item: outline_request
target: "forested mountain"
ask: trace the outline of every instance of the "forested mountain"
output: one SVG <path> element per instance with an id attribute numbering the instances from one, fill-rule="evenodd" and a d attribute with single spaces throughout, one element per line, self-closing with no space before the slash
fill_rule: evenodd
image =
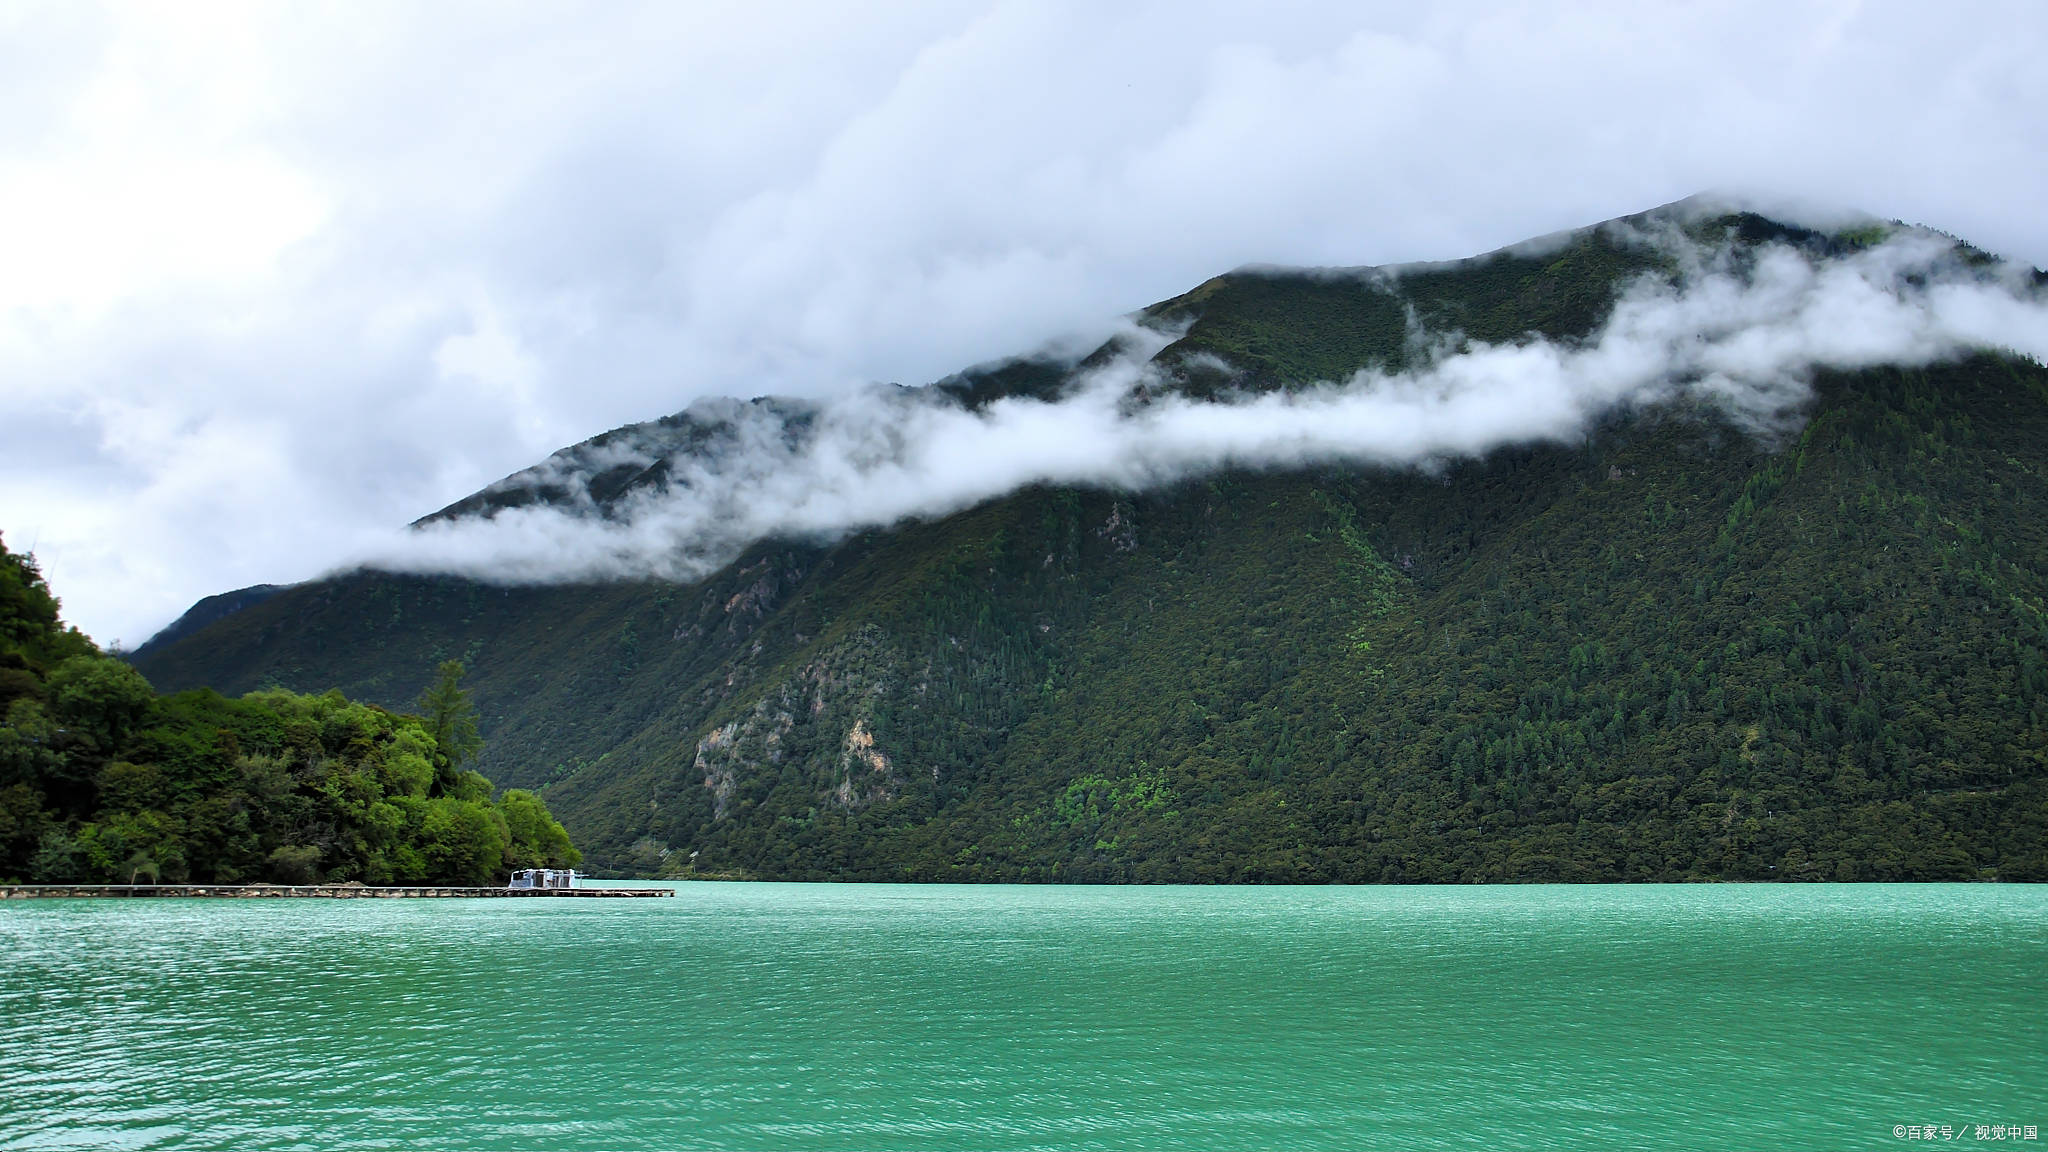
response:
<path id="1" fill-rule="evenodd" d="M 1581 431 L 1407 463 L 1237 467 L 1143 488 L 1034 485 L 959 511 L 846 535 L 759 539 L 705 577 L 523 586 L 363 570 L 285 589 L 136 652 L 135 663 L 161 687 L 329 689 L 396 707 L 446 658 L 470 666 L 493 778 L 543 795 L 596 866 L 639 874 L 868 879 L 1236 882 L 1753 879 L 2048 879 L 2048 372 L 2031 359 L 1989 348 L 1815 372 L 1794 411 L 1763 421 L 1681 390 L 1605 405 Z M 1654 214 L 1454 264 L 1337 273 L 1255 269 L 1225 275 L 1141 314 L 1159 340 L 1127 404 L 1286 394 L 1359 373 L 1398 374 L 1454 348 L 1588 344 L 1642 277 L 1683 277 L 1666 250 L 1631 238 Z M 791 443 L 808 436 L 815 410 L 796 402 L 712 405 L 588 441 L 429 518 L 430 525 L 543 505 L 598 519 L 622 517 L 764 417 Z M 1887 227 L 1815 231 L 1744 213 L 1694 213 L 1676 222 L 1733 274 L 1786 253 L 1820 266 L 1885 240 Z M 927 391 L 970 410 L 1005 397 L 1069 395 L 1114 346 L 1075 363 L 1035 357 L 965 373 Z M 2041 280 L 1957 244 L 1949 258 L 2039 298 Z"/>

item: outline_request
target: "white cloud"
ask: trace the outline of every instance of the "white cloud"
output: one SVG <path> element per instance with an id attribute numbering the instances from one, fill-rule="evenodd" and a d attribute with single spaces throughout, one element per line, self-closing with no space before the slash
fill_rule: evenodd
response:
<path id="1" fill-rule="evenodd" d="M 245 583 L 306 577 L 352 554 L 366 539 L 591 433 L 715 394 L 833 396 L 877 379 L 915 383 L 1112 318 L 1247 261 L 1344 265 L 1459 256 L 1719 187 L 1840 204 L 1936 225 L 2023 260 L 2048 264 L 2047 78 L 2031 58 L 2048 18 L 2034 3 L 1960 3 L 1933 20 L 1907 4 L 1504 5 L 929 3 L 873 8 L 787 1 L 739 6 L 649 4 L 11 5 L 0 17 L 0 531 L 37 546 L 72 616 L 100 637 L 137 639 L 197 596 Z"/>
<path id="2" fill-rule="evenodd" d="M 618 464 L 668 463 L 672 480 L 600 513 L 591 503 L 545 503 L 437 520 L 374 551 L 375 566 L 512 583 L 619 578 L 699 579 L 770 536 L 829 538 L 914 517 L 943 515 L 1038 482 L 1142 489 L 1227 467 L 1269 468 L 1335 463 L 1422 467 L 1522 442 L 1574 440 L 1614 407 L 1691 397 L 1766 435 L 1792 427 L 1815 369 L 1923 364 L 1989 344 L 2048 358 L 2048 299 L 1958 260 L 1951 242 L 1906 230 L 1877 248 L 1827 262 L 1782 245 L 1744 252 L 1740 267 L 1727 248 L 1700 249 L 1672 235 L 1641 237 L 1680 258 L 1678 278 L 1644 277 L 1621 296 L 1602 328 L 1584 343 L 1459 344 L 1405 373 L 1366 370 L 1347 381 L 1226 401 L 1191 400 L 1172 390 L 1152 358 L 1177 334 L 1140 328 L 1125 332 L 1126 353 L 1087 373 L 1074 394 L 1054 402 L 1011 397 L 976 412 L 929 393 L 870 390 L 799 408 L 805 419 L 792 424 L 787 405 L 712 402 L 691 412 L 714 436 L 683 448 L 625 438 L 552 459 L 536 475 L 511 478 L 508 488 L 568 485 Z"/>

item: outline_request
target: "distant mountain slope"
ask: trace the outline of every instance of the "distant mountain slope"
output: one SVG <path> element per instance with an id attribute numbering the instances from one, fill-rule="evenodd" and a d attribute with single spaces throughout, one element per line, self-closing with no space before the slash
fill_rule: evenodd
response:
<path id="1" fill-rule="evenodd" d="M 1237 470 L 1140 494 L 1037 486 L 948 516 L 826 542 L 760 541 L 706 580 L 502 588 L 451 578 L 362 572 L 301 585 L 136 655 L 159 688 L 339 687 L 361 700 L 407 703 L 441 658 L 467 662 L 489 742 L 482 769 L 508 786 L 539 788 L 596 865 L 637 872 L 802 878 L 1222 881 L 2048 877 L 2048 371 L 1991 353 L 1924 367 L 1824 373 L 1802 427 L 1763 437 L 1684 401 L 1614 410 L 1578 444 L 1515 447 L 1426 469 Z M 1658 268 L 1659 251 L 1626 239 L 1648 216 L 1456 264 L 1334 272 L 1238 271 L 1144 313 L 1167 337 L 1155 359 L 1169 388 L 1196 396 L 1297 387 L 1426 354 L 1426 340 L 1578 339 L 1596 329 L 1629 276 Z M 612 516 L 627 492 L 660 490 L 676 460 L 718 448 L 731 402 L 599 436 L 436 514 L 445 521 L 538 502 Z M 1039 357 L 990 366 L 934 386 L 970 406 L 1006 395 L 1057 396 L 1085 365 Z M 1746 215 L 1691 216 L 1684 226 L 1743 252 L 1782 243 L 1825 257 L 1870 243 L 1865 233 L 1822 234 Z M 758 400 L 796 438 L 805 435 L 806 405 Z"/>
<path id="2" fill-rule="evenodd" d="M 236 612 L 262 602 L 283 589 L 280 585 L 261 584 L 202 598 L 172 623 L 155 634 L 131 656 L 137 656 L 154 646 L 168 644 L 190 635 Z"/>

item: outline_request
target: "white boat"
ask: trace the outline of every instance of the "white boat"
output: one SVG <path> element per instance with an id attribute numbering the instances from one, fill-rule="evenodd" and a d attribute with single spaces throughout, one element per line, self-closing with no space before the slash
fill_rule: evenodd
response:
<path id="1" fill-rule="evenodd" d="M 507 887 L 513 889 L 573 889 L 576 872 L 572 869 L 527 869 L 513 872 Z"/>

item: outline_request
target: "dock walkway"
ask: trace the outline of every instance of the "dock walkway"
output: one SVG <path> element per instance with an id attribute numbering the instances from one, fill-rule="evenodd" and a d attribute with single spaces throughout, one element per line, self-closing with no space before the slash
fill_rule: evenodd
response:
<path id="1" fill-rule="evenodd" d="M 517 889 L 500 887 L 317 885 L 276 885 L 116 884 L 112 885 L 0 885 L 0 899 L 115 897 L 301 898 L 418 898 L 561 897 L 611 898 L 674 897 L 673 888 L 619 888 Z"/>

